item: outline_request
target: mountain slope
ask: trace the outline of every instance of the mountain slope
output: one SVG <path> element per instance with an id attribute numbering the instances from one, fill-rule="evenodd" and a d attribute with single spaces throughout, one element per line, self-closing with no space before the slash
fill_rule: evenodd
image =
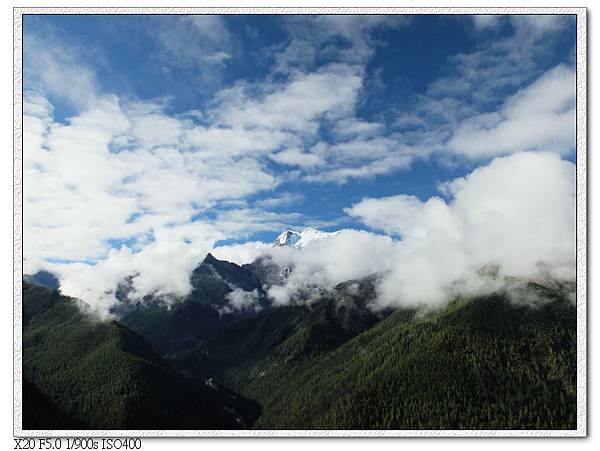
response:
<path id="1" fill-rule="evenodd" d="M 262 288 L 261 282 L 255 274 L 243 267 L 231 262 L 218 260 L 209 253 L 200 265 L 197 266 L 192 273 L 190 280 L 192 291 L 190 298 L 196 302 L 203 303 L 209 303 L 220 307 L 226 303 L 226 295 L 232 291 L 234 287 L 247 291 L 251 291 Z"/>
<path id="2" fill-rule="evenodd" d="M 268 304 L 262 291 L 262 283 L 252 270 L 226 261 L 217 260 L 209 253 L 206 258 L 195 268 L 190 277 L 191 293 L 184 299 L 175 302 L 170 305 L 146 299 L 144 303 L 140 303 L 134 307 L 129 306 L 126 313 L 120 318 L 119 322 L 143 336 L 157 351 L 164 354 L 176 352 L 193 346 L 224 325 L 240 317 L 253 316 L 254 308 L 241 311 L 231 311 L 224 308 L 228 305 L 227 295 L 237 288 L 249 292 L 256 290 L 258 298 L 258 305 L 262 308 L 268 308 Z"/>
<path id="3" fill-rule="evenodd" d="M 81 429 L 85 429 L 85 425 L 76 419 L 68 416 L 63 412 L 46 396 L 34 385 L 26 379 L 23 379 L 22 392 L 23 401 L 22 404 L 23 408 L 22 417 L 24 430 L 38 430 L 43 429 L 50 430 Z"/>
<path id="4" fill-rule="evenodd" d="M 278 360 L 293 361 L 306 360 L 335 349 L 356 335 L 368 329 L 381 320 L 385 313 L 375 314 L 365 307 L 374 294 L 373 278 L 339 284 L 333 291 L 324 293 L 322 297 L 310 305 L 296 305 L 274 308 L 256 316 L 231 322 L 215 332 L 197 346 L 180 352 L 175 355 L 175 364 L 185 370 L 204 378 L 215 377 L 235 389 L 242 387 L 255 377 L 262 377 L 263 368 Z"/>
<path id="5" fill-rule="evenodd" d="M 208 305 L 195 302 L 188 299 L 172 306 L 141 306 L 135 310 L 131 311 L 120 319 L 120 323 L 143 336 L 158 353 L 168 354 L 193 346 L 217 329 L 232 320 L 226 315 L 222 316 L 216 309 Z"/>
<path id="6" fill-rule="evenodd" d="M 242 404 L 249 411 L 245 400 L 227 395 L 218 390 L 185 378 L 174 370 L 150 348 L 141 336 L 115 322 L 96 321 L 81 313 L 75 300 L 57 295 L 54 291 L 24 283 L 23 288 L 24 321 L 23 342 L 23 375 L 46 397 L 41 398 L 37 392 L 24 398 L 24 415 L 34 411 L 27 403 L 53 405 L 65 415 L 92 429 L 192 429 L 237 428 L 244 426 L 244 420 L 236 412 L 236 404 Z M 24 416 L 24 425 L 32 424 L 45 429 L 43 420 Z M 52 418 L 46 418 L 48 427 L 52 429 Z M 42 402 L 47 397 L 51 404 Z"/>
<path id="7" fill-rule="evenodd" d="M 212 376 L 260 403 L 264 410 L 254 427 L 262 429 L 565 429 L 576 428 L 576 308 L 559 285 L 527 283 L 525 289 L 509 295 L 503 292 L 487 296 L 456 300 L 443 310 L 434 312 L 399 309 L 382 320 L 362 323 L 340 309 L 344 295 L 322 300 L 310 306 L 291 306 L 273 309 L 256 317 L 234 322 L 212 335 L 197 347 L 176 355 L 176 364 L 205 377 Z M 368 296 L 368 290 L 354 290 L 356 307 L 360 312 L 360 296 Z M 528 302 L 536 298 L 538 303 L 534 308 Z M 344 284 L 337 289 L 344 292 Z"/>
<path id="8" fill-rule="evenodd" d="M 254 378 L 243 389 L 243 393 L 262 403 L 264 411 L 255 428 L 409 429 L 571 429 L 576 427 L 576 318 L 573 303 L 559 297 L 537 309 L 512 305 L 502 294 L 453 303 L 446 311 L 414 318 L 410 312 L 399 310 L 373 327 L 331 352 L 300 362 L 275 361 L 263 369 L 263 376 Z"/>

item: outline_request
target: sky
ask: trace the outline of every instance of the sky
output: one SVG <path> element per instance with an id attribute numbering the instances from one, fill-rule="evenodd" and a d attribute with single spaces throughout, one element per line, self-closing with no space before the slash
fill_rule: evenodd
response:
<path id="1" fill-rule="evenodd" d="M 85 299 L 102 299 L 125 275 L 138 274 L 138 292 L 187 292 L 189 271 L 210 251 L 232 261 L 246 262 L 265 249 L 283 229 L 313 227 L 326 231 L 344 230 L 336 249 L 322 250 L 321 261 L 334 254 L 331 274 L 313 262 L 305 269 L 327 273 L 330 281 L 383 269 L 398 273 L 383 288 L 390 303 L 408 274 L 403 268 L 418 255 L 427 274 L 440 273 L 441 287 L 464 275 L 464 270 L 487 262 L 474 254 L 490 255 L 516 272 L 529 271 L 542 261 L 563 269 L 574 261 L 575 65 L 575 16 L 352 16 L 238 16 L 30 15 L 24 16 L 23 60 L 24 272 L 47 268 L 59 274 L 63 289 Z M 369 263 L 366 267 L 339 268 L 339 256 L 353 245 Z M 421 299 L 439 297 L 437 284 L 431 292 L 424 286 L 406 295 Z M 449 264 L 430 265 L 448 254 Z M 522 259 L 523 249 L 529 250 L 531 258 Z"/>

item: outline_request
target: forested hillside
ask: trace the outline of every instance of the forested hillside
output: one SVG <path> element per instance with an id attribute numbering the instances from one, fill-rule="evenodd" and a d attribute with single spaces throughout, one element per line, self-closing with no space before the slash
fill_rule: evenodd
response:
<path id="1" fill-rule="evenodd" d="M 263 405 L 263 414 L 256 423 L 256 428 L 398 429 L 559 429 L 576 428 L 576 325 L 575 306 L 557 291 L 531 285 L 530 290 L 541 290 L 550 302 L 538 307 L 517 306 L 502 295 L 458 300 L 442 311 L 415 315 L 415 311 L 399 310 L 369 329 L 340 345 L 329 349 L 312 346 L 312 352 L 300 352 L 313 339 L 322 322 L 306 320 L 310 315 L 289 309 L 261 317 L 240 322 L 205 343 L 203 365 L 205 372 L 212 362 L 220 377 Z M 321 339 L 327 344 L 330 334 L 323 334 Z M 293 328 L 294 333 L 284 334 L 285 329 Z"/>
<path id="2" fill-rule="evenodd" d="M 576 427 L 576 309 L 567 294 L 572 288 L 552 281 L 545 284 L 518 282 L 520 290 L 456 299 L 440 309 L 404 309 L 373 311 L 367 304 L 374 295 L 373 277 L 341 284 L 309 303 L 270 308 L 250 316 L 221 317 L 198 299 L 168 309 L 149 307 L 130 312 L 125 319 L 140 330 L 144 338 L 121 324 L 91 318 L 78 302 L 47 288 L 24 283 L 23 322 L 24 425 L 36 428 L 177 429 L 235 428 L 288 429 L 570 429 Z M 207 319 L 211 327 L 202 329 Z"/>
<path id="3" fill-rule="evenodd" d="M 24 425 L 46 429 L 58 428 L 123 429 L 202 429 L 247 427 L 258 412 L 258 405 L 235 395 L 182 376 L 153 351 L 141 336 L 117 323 L 98 320 L 82 313 L 75 300 L 59 295 L 56 291 L 23 283 L 23 376 L 29 382 L 24 384 Z M 58 425 L 52 414 L 46 418 L 30 417 L 40 413 L 40 405 L 49 413 L 58 411 L 63 419 Z M 238 410 L 251 411 L 250 420 L 239 415 Z"/>

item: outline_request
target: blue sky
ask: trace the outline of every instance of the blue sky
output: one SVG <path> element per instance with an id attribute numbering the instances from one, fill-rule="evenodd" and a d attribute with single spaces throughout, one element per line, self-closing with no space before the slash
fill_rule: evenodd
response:
<path id="1" fill-rule="evenodd" d="M 28 15 L 24 17 L 25 258 L 32 262 L 102 262 L 114 251 L 139 253 L 155 242 L 208 249 L 216 244 L 273 240 L 283 228 L 313 226 L 326 231 L 349 228 L 381 231 L 347 210 L 365 199 L 409 194 L 424 202 L 436 195 L 450 200 L 438 186 L 463 176 L 499 157 L 525 151 L 548 151 L 574 162 L 574 107 L 575 19 L 568 16 L 145 16 Z"/>

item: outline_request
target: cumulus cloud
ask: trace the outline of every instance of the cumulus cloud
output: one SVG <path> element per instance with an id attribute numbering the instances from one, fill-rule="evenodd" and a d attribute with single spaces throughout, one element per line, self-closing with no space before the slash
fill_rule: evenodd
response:
<path id="1" fill-rule="evenodd" d="M 353 113 L 356 100 L 362 82 L 361 67 L 334 63 L 325 66 L 314 72 L 293 74 L 283 86 L 272 86 L 273 90 L 257 100 L 238 88 L 228 92 L 223 92 L 218 99 L 220 103 L 215 112 L 214 119 L 227 126 L 244 128 L 253 127 L 269 130 L 286 130 L 305 133 L 315 132 L 323 115 L 333 118 L 342 117 Z"/>
<path id="2" fill-rule="evenodd" d="M 369 122 L 353 117 L 339 120 L 332 126 L 332 132 L 339 138 L 355 138 L 359 137 L 364 138 L 370 137 L 378 134 L 382 131 L 383 125 L 376 122 Z"/>
<path id="3" fill-rule="evenodd" d="M 39 97 L 33 104 L 25 98 L 24 133 L 24 176 L 27 181 L 24 188 L 24 223 L 27 231 L 25 241 L 26 256 L 79 260 L 102 258 L 107 248 L 105 241 L 111 239 L 126 239 L 151 231 L 156 227 L 189 222 L 193 215 L 212 206 L 217 200 L 234 199 L 276 186 L 277 180 L 256 161 L 245 157 L 234 158 L 226 156 L 209 158 L 193 148 L 173 145 L 148 148 L 141 139 L 138 125 L 143 118 L 126 116 L 118 100 L 115 96 L 104 98 L 93 108 L 72 119 L 69 124 L 55 123 L 49 114 L 40 116 Z M 154 126 L 154 132 L 166 136 L 173 130 L 173 119 L 152 114 L 150 119 Z M 26 113 L 37 107 L 36 115 Z M 178 123 L 178 128 L 185 127 L 185 123 Z"/>
<path id="4" fill-rule="evenodd" d="M 451 56 L 440 72 L 441 76 L 430 83 L 424 92 L 416 94 L 407 100 L 404 107 L 397 109 L 394 127 L 402 133 L 403 143 L 416 149 L 421 157 L 434 156 L 438 158 L 453 160 L 456 156 L 483 159 L 525 150 L 553 150 L 565 154 L 573 149 L 572 131 L 574 127 L 574 121 L 567 97 L 574 103 L 574 84 L 569 81 L 574 69 L 561 65 L 551 68 L 544 63 L 548 56 L 555 53 L 558 44 L 575 38 L 566 27 L 574 18 L 567 16 L 537 15 L 533 16 L 476 16 L 472 19 L 480 29 L 495 30 L 499 32 L 478 34 L 478 44 L 468 52 L 461 52 Z M 535 111 L 527 110 L 525 100 L 519 103 L 517 108 L 507 106 L 508 98 L 519 99 L 524 91 L 546 90 L 546 95 L 557 102 L 564 100 L 564 109 L 546 106 Z M 560 90 L 552 90 L 551 84 L 560 85 Z"/>
<path id="5" fill-rule="evenodd" d="M 275 215 L 266 213 L 261 223 L 262 210 L 255 210 L 251 221 L 241 213 L 221 213 L 223 221 L 216 227 L 207 219 L 200 221 L 193 219 L 223 200 L 233 200 L 274 188 L 278 182 L 256 159 L 235 155 L 207 156 L 195 147 L 180 143 L 178 136 L 194 125 L 156 112 L 139 116 L 140 109 L 124 108 L 116 96 L 106 96 L 65 124 L 54 121 L 51 106 L 41 94 L 29 94 L 24 100 L 24 240 L 25 272 L 39 269 L 43 260 L 60 274 L 66 293 L 84 297 L 87 301 L 104 303 L 105 292 L 113 290 L 117 279 L 136 273 L 141 273 L 135 280 L 141 294 L 144 289 L 166 291 L 168 287 L 181 294 L 187 285 L 186 279 L 193 267 L 216 240 L 235 237 L 241 229 L 246 233 L 265 228 L 264 222 L 281 226 Z M 185 264 L 172 266 L 170 271 L 152 272 L 162 254 Z M 145 283 L 154 277 L 156 285 Z M 115 246 L 126 246 L 116 252 Z M 80 262 L 69 269 L 71 262 Z"/>
<path id="6" fill-rule="evenodd" d="M 542 14 L 538 15 L 517 15 L 511 16 L 511 22 L 516 30 L 517 34 L 526 35 L 533 39 L 541 39 L 549 34 L 562 30 L 571 18 L 567 15 L 561 15 Z"/>
<path id="7" fill-rule="evenodd" d="M 575 91 L 576 87 L 574 70 L 561 65 L 549 71 L 529 86 L 519 91 L 507 100 L 499 111 L 471 117 L 460 123 L 447 144 L 451 151 L 473 158 L 480 158 L 510 153 L 520 150 L 544 150 L 565 153 L 572 151 L 575 144 Z"/>
<path id="8" fill-rule="evenodd" d="M 294 214 L 285 215 L 244 208 L 220 211 L 214 223 L 184 221 L 174 225 L 166 221 L 172 215 L 142 216 L 132 221 L 123 220 L 140 206 L 125 211 L 112 226 L 139 233 L 151 230 L 146 242 L 140 242 L 138 251 L 126 246 L 110 250 L 105 259 L 95 265 L 55 263 L 52 267 L 59 275 L 65 292 L 95 302 L 93 307 L 104 313 L 114 300 L 114 288 L 126 275 L 133 275 L 133 293 L 142 296 L 147 293 L 182 296 L 189 291 L 189 273 L 211 248 L 216 257 L 242 264 L 251 262 L 257 255 L 269 255 L 278 266 L 294 268 L 285 283 L 269 287 L 268 294 L 276 306 L 300 299 L 304 301 L 341 282 L 378 273 L 382 275 L 378 291 L 377 305 L 440 305 L 452 290 L 483 289 L 485 284 L 475 274 L 486 265 L 498 265 L 503 276 L 534 277 L 542 271 L 567 279 L 574 277 L 575 190 L 574 165 L 551 153 L 523 152 L 496 159 L 466 176 L 440 185 L 441 197 L 433 197 L 425 201 L 406 195 L 364 200 L 345 210 L 348 215 L 359 219 L 370 228 L 384 232 L 388 236 L 354 230 L 344 230 L 328 239 L 312 243 L 304 249 L 274 248 L 261 241 L 213 248 L 217 241 L 250 230 L 271 230 L 283 227 L 287 221 L 300 219 Z M 55 126 L 43 116 L 50 109 L 38 98 L 38 102 L 28 109 L 41 117 L 31 116 L 31 120 L 37 119 L 38 139 L 29 141 L 37 152 L 52 152 L 54 139 L 48 128 L 62 130 L 67 126 Z M 105 131 L 95 139 L 100 156 L 115 124 L 92 128 Z M 92 117 L 96 124 L 105 121 L 104 114 L 95 111 L 73 123 L 83 128 Z M 233 309 L 255 304 L 246 292 L 231 299 Z M 38 224 L 51 244 L 53 221 Z M 69 182 L 79 190 L 85 190 L 84 177 L 79 174 Z M 25 162 L 27 170 L 38 171 L 45 155 L 40 160 Z M 60 250 L 71 237 L 65 235 L 66 224 L 60 227 Z M 37 264 L 35 246 L 26 242 L 27 255 L 32 255 L 32 264 Z M 90 194 L 105 186 L 92 177 Z M 26 219 L 32 238 L 35 224 Z M 107 222 L 89 212 L 92 221 Z M 83 242 L 98 242 L 98 238 L 88 237 Z M 120 153 L 108 153 L 107 159 L 118 157 Z M 160 197 L 157 205 L 169 209 Z M 78 224 L 74 216 L 69 218 L 69 223 Z M 122 133 L 122 123 L 113 133 Z M 76 135 L 67 141 L 77 143 Z M 108 163 L 100 158 L 97 165 Z M 107 236 L 116 236 L 112 229 Z"/>
<path id="9" fill-rule="evenodd" d="M 279 230 L 285 228 L 288 224 L 298 222 L 303 215 L 295 212 L 285 213 L 265 210 L 258 208 L 237 208 L 229 210 L 218 211 L 215 218 L 212 223 L 218 228 L 226 232 L 231 237 L 238 237 L 249 238 L 253 233 Z"/>
<path id="10" fill-rule="evenodd" d="M 286 145 L 294 145 L 300 141 L 292 134 L 279 130 L 263 130 L 252 127 L 227 127 L 215 124 L 208 127 L 196 126 L 185 131 L 183 139 L 185 144 L 196 148 L 201 151 L 206 158 L 213 157 L 217 158 L 224 155 L 234 157 L 243 155 L 257 157 Z"/>
<path id="11" fill-rule="evenodd" d="M 542 271 L 550 272 L 557 278 L 574 279 L 575 259 L 575 169 L 573 164 L 549 153 L 534 153 L 528 152 L 495 159 L 487 166 L 480 167 L 467 176 L 443 185 L 444 192 L 450 196 L 450 200 L 434 197 L 423 202 L 412 196 L 402 195 L 378 199 L 366 199 L 348 209 L 347 213 L 360 219 L 369 226 L 401 237 L 394 259 L 392 270 L 380 286 L 379 302 L 385 305 L 434 304 L 443 302 L 452 283 L 469 277 L 488 264 L 498 264 L 502 274 L 519 277 L 534 277 Z"/>
<path id="12" fill-rule="evenodd" d="M 311 168 L 323 164 L 324 162 L 323 158 L 315 154 L 304 152 L 297 148 L 290 148 L 292 149 L 287 149 L 269 156 L 270 159 L 281 165 L 296 166 L 304 168 Z"/>
<path id="13" fill-rule="evenodd" d="M 65 264 L 57 263 L 45 265 L 60 277 L 61 292 L 84 300 L 92 310 L 102 317 L 108 317 L 110 308 L 116 304 L 115 291 L 118 285 L 127 277 L 132 276 L 129 296 L 132 300 L 139 299 L 146 295 L 154 295 L 163 299 L 175 301 L 188 294 L 191 289 L 189 276 L 198 263 L 202 261 L 217 239 L 222 237 L 221 233 L 206 225 L 195 224 L 176 228 L 164 228 L 155 232 L 156 238 L 138 251 L 125 246 L 118 249 L 111 249 L 106 258 L 93 265 L 82 263 L 71 263 Z"/>
<path id="14" fill-rule="evenodd" d="M 341 165 L 337 167 L 327 169 L 318 173 L 305 175 L 302 179 L 308 182 L 317 182 L 321 183 L 330 182 L 334 182 L 340 184 L 345 184 L 351 179 L 366 179 L 373 178 L 379 175 L 383 175 L 392 173 L 400 169 L 409 169 L 415 158 L 415 149 L 406 146 L 398 145 L 398 148 L 393 152 L 380 158 L 365 163 L 353 165 Z"/>

